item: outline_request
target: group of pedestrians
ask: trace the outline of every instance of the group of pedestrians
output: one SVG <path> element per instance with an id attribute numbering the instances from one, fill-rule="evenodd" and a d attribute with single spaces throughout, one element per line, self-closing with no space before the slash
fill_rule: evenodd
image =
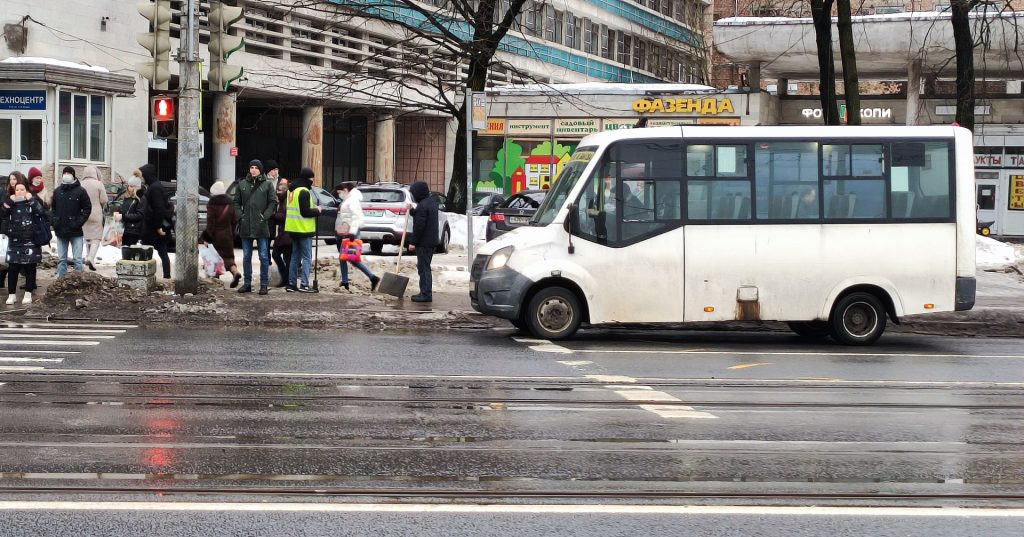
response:
<path id="1" fill-rule="evenodd" d="M 229 189 L 222 181 L 212 185 L 207 210 L 207 224 L 201 240 L 212 244 L 233 276 L 231 287 L 242 293 L 253 292 L 252 256 L 255 250 L 260 264 L 258 293 L 265 296 L 269 291 L 270 262 L 274 263 L 282 277 L 279 286 L 289 292 L 314 293 L 309 280 L 314 261 L 311 248 L 318 235 L 318 220 L 324 211 L 313 193 L 314 171 L 304 167 L 292 181 L 280 177 L 277 162 L 251 160 L 248 173 Z M 95 260 L 103 239 L 107 194 L 98 168 L 91 166 L 84 168 L 80 179 L 75 168 L 66 165 L 51 196 L 47 195 L 42 174 L 37 168 L 31 168 L 27 177 L 17 170 L 9 174 L 0 211 L 0 233 L 7 237 L 6 277 L 8 289 L 7 305 L 15 304 L 19 277 L 25 277 L 23 303 L 31 303 L 36 286 L 36 268 L 42 257 L 42 249 L 56 236 L 57 277 L 67 275 L 69 253 L 74 272 L 83 272 L 86 266 L 95 272 Z M 168 249 L 173 223 L 173 208 L 153 164 L 146 164 L 137 169 L 127 181 L 120 207 L 111 216 L 123 226 L 122 245 L 146 244 L 153 247 L 161 262 L 163 278 L 170 279 L 171 268 Z M 416 253 L 421 292 L 411 299 L 422 303 L 431 301 L 430 261 L 437 241 L 437 207 L 430 202 L 428 185 L 418 181 L 410 190 L 419 207 L 412 212 L 414 227 L 407 244 Z M 362 195 L 353 181 L 338 184 L 334 192 L 341 201 L 334 227 L 339 253 L 345 240 L 358 241 L 364 221 Z M 381 280 L 363 262 L 339 257 L 342 289 L 350 289 L 349 264 L 367 276 L 373 291 Z M 236 236 L 242 243 L 241 272 L 235 260 L 234 248 Z"/>

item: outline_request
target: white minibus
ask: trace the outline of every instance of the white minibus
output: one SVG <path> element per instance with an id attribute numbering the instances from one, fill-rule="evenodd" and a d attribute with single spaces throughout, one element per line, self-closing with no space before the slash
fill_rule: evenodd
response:
<path id="1" fill-rule="evenodd" d="M 948 126 L 732 127 L 682 126 L 598 132 L 582 140 L 530 224 L 485 244 L 472 263 L 470 300 L 477 311 L 508 319 L 516 326 L 548 340 L 571 337 L 583 323 L 599 325 L 725 321 L 784 321 L 801 337 L 827 337 L 849 345 L 868 345 L 880 338 L 888 320 L 897 323 L 906 315 L 969 310 L 975 299 L 975 208 L 972 134 L 963 128 Z"/>

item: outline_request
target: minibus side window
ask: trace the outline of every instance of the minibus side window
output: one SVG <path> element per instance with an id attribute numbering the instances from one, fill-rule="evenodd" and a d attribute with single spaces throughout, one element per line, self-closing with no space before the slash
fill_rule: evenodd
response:
<path id="1" fill-rule="evenodd" d="M 638 140 L 618 143 L 610 147 L 581 194 L 578 210 L 579 233 L 583 238 L 607 245 L 626 245 L 679 226 L 682 218 L 682 179 L 683 159 L 682 142 L 673 140 Z"/>

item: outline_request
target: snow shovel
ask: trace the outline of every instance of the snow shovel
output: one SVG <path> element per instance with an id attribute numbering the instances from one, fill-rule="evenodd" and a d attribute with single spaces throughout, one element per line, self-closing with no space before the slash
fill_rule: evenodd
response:
<path id="1" fill-rule="evenodd" d="M 403 231 L 400 242 L 398 256 L 396 262 L 395 272 L 385 272 L 382 277 L 377 289 L 381 293 L 392 295 L 399 298 L 403 298 L 409 282 L 409 278 L 400 274 L 399 269 L 404 247 L 410 209 L 407 209 L 403 227 Z"/>

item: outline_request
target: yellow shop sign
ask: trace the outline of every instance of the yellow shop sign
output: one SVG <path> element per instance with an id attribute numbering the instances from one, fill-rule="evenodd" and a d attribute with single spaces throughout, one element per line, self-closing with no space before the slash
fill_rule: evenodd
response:
<path id="1" fill-rule="evenodd" d="M 721 113 L 734 113 L 734 108 L 730 98 L 645 98 L 636 100 L 632 104 L 633 110 L 639 113 L 688 113 L 706 115 L 717 115 Z"/>

